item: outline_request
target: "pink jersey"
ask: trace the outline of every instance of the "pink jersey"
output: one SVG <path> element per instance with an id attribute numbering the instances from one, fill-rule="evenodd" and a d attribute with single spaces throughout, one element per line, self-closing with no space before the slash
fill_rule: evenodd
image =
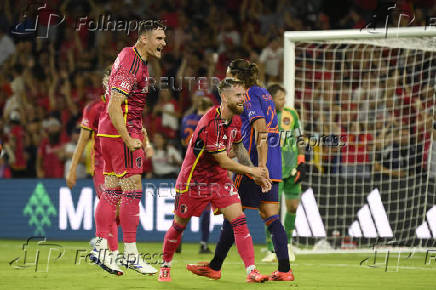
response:
<path id="1" fill-rule="evenodd" d="M 137 135 L 141 134 L 142 124 L 142 114 L 146 101 L 146 97 L 148 90 L 148 79 L 149 75 L 146 61 L 142 60 L 140 55 L 135 47 L 125 47 L 119 54 L 113 65 L 108 84 L 108 89 L 105 95 L 107 104 L 110 101 L 111 93 L 115 91 L 119 93 L 123 94 L 127 97 L 122 106 L 123 115 L 126 123 L 127 129 L 130 135 Z M 113 125 L 106 107 L 100 117 L 97 136 L 106 137 L 121 137 Z"/>
<path id="2" fill-rule="evenodd" d="M 223 184 L 227 182 L 232 183 L 227 174 L 227 170 L 220 167 L 212 155 L 213 154 L 225 151 L 229 154 L 233 144 L 242 142 L 241 127 L 241 120 L 240 116 L 235 115 L 228 124 L 221 117 L 220 106 L 215 106 L 208 111 L 200 120 L 193 134 L 186 152 L 186 155 L 176 182 L 176 192 L 183 193 L 188 191 L 190 186 L 194 186 L 200 184 L 213 184 L 211 183 Z"/>
<path id="3" fill-rule="evenodd" d="M 94 144 L 91 156 L 91 160 L 92 172 L 99 169 L 103 170 L 104 162 L 102 156 L 100 145 L 100 138 L 95 134 L 98 132 L 99 118 L 101 114 L 105 108 L 105 102 L 103 96 L 101 99 L 97 99 L 85 106 L 83 110 L 83 116 L 81 126 L 83 128 L 91 131 Z"/>

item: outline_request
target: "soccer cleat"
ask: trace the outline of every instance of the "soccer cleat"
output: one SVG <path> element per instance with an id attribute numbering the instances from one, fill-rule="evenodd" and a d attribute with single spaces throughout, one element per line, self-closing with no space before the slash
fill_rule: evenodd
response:
<path id="1" fill-rule="evenodd" d="M 277 260 L 277 255 L 274 253 L 270 251 L 268 251 L 266 256 L 260 261 L 265 262 L 266 262 L 270 263 L 278 261 Z"/>
<path id="2" fill-rule="evenodd" d="M 254 269 L 247 275 L 246 282 L 262 283 L 269 280 L 269 276 L 265 275 L 263 275 L 256 269 Z"/>
<path id="3" fill-rule="evenodd" d="M 139 273 L 152 275 L 158 272 L 158 270 L 153 267 L 149 264 L 143 260 L 142 256 L 138 254 L 125 254 L 122 263 L 125 267 L 136 271 Z"/>
<path id="4" fill-rule="evenodd" d="M 110 252 L 106 249 L 102 249 L 98 250 L 95 247 L 91 252 L 89 256 L 90 260 L 94 263 L 99 266 L 104 270 L 111 274 L 119 276 L 123 275 L 123 271 L 121 270 L 119 266 L 116 262 L 116 257 Z"/>
<path id="5" fill-rule="evenodd" d="M 208 262 L 201 262 L 197 264 L 187 264 L 186 267 L 187 270 L 199 276 L 204 276 L 214 280 L 217 280 L 221 278 L 221 270 L 215 270 L 211 269 Z"/>
<path id="6" fill-rule="evenodd" d="M 159 274 L 158 281 L 163 282 L 170 282 L 171 280 L 170 272 L 171 268 L 166 266 L 164 266 L 160 268 L 160 272 Z"/>
<path id="7" fill-rule="evenodd" d="M 291 268 L 289 271 L 290 272 L 284 272 L 274 271 L 270 277 L 269 275 L 269 281 L 294 281 L 294 279 L 295 279 Z"/>
<path id="8" fill-rule="evenodd" d="M 291 262 L 295 262 L 295 256 L 292 245 L 290 244 L 288 244 L 288 249 L 289 261 Z"/>

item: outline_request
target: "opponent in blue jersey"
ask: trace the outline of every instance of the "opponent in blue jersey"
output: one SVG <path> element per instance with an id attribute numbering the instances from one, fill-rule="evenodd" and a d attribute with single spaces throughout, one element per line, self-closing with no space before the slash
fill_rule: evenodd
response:
<path id="1" fill-rule="evenodd" d="M 242 207 L 258 209 L 260 214 L 272 236 L 273 245 L 278 259 L 278 270 L 272 273 L 269 280 L 276 281 L 293 281 L 294 277 L 290 265 L 287 244 L 287 237 L 279 216 L 278 184 L 282 178 L 282 161 L 280 143 L 280 137 L 278 129 L 278 121 L 275 106 L 271 96 L 266 89 L 261 87 L 258 82 L 258 70 L 257 65 L 246 60 L 238 59 L 232 61 L 227 69 L 227 76 L 241 80 L 244 84 L 246 91 L 244 107 L 244 111 L 241 115 L 243 142 L 250 156 L 253 166 L 264 167 L 268 169 L 272 185 L 268 192 L 264 192 L 248 175 L 236 175 L 234 182 L 239 191 Z M 231 223 L 224 221 L 220 239 L 215 250 L 215 255 L 209 264 L 199 264 L 189 270 L 195 274 L 210 277 L 214 277 L 215 272 L 220 271 L 224 260 L 234 241 Z"/>

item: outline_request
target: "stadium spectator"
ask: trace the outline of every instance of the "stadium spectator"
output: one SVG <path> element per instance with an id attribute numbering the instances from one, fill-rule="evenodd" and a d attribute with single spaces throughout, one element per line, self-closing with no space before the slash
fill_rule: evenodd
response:
<path id="1" fill-rule="evenodd" d="M 406 128 L 401 128 L 403 129 L 394 131 L 392 138 L 392 142 L 387 143 L 381 153 L 377 155 L 374 164 L 375 171 L 385 175 L 395 177 L 397 178 L 415 174 L 419 170 L 417 166 L 421 161 L 417 154 L 417 149 L 410 141 L 410 131 Z"/>
<path id="2" fill-rule="evenodd" d="M 160 90 L 159 95 L 159 102 L 155 105 L 153 113 L 156 116 L 161 116 L 162 127 L 164 130 L 163 132 L 167 138 L 174 139 L 177 135 L 177 131 L 179 127 L 179 118 L 182 117 L 176 101 L 172 95 L 169 89 L 165 88 Z"/>
<path id="3" fill-rule="evenodd" d="M 154 153 L 152 157 L 153 178 L 176 178 L 183 160 L 182 159 L 179 151 L 172 145 L 167 144 L 167 141 L 161 133 L 156 132 L 153 136 L 153 145 Z"/>
<path id="4" fill-rule="evenodd" d="M 345 144 L 341 150 L 341 164 L 342 176 L 345 178 L 352 178 L 356 176 L 364 178 L 369 178 L 371 172 L 370 157 L 369 153 L 372 149 L 373 136 L 367 132 L 363 124 L 356 121 L 353 121 L 347 133 L 343 135 Z"/>
<path id="5" fill-rule="evenodd" d="M 280 47 L 280 38 L 274 37 L 268 46 L 262 50 L 259 59 L 265 74 L 265 82 L 276 82 L 281 80 L 282 78 L 283 57 L 284 51 L 282 47 Z"/>
<path id="6" fill-rule="evenodd" d="M 54 117 L 50 117 L 45 124 L 47 128 L 48 132 L 48 136 L 42 141 L 38 149 L 37 162 L 37 178 L 64 178 L 64 165 L 63 146 L 65 143 L 65 138 L 62 138 L 61 131 L 62 127 L 60 121 Z"/>

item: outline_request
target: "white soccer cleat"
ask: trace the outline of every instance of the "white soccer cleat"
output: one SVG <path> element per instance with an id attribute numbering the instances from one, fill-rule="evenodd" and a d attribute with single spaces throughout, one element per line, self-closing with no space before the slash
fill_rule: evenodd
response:
<path id="1" fill-rule="evenodd" d="M 95 246 L 90 253 L 89 257 L 92 262 L 100 266 L 104 270 L 111 274 L 119 276 L 123 275 L 123 271 L 120 268 L 116 261 L 117 260 L 113 253 L 108 250 L 107 245 L 107 241 L 102 238 L 98 238 L 95 242 Z"/>
<path id="2" fill-rule="evenodd" d="M 277 261 L 277 257 L 276 253 L 274 253 L 270 251 L 268 251 L 266 256 L 260 261 L 268 263 L 276 262 Z"/>
<path id="3" fill-rule="evenodd" d="M 137 271 L 138 273 L 152 275 L 158 272 L 158 270 L 143 260 L 143 258 L 138 254 L 125 254 L 124 256 L 123 265 L 127 268 Z"/>
<path id="4" fill-rule="evenodd" d="M 295 262 L 295 258 L 296 260 L 292 245 L 290 244 L 288 244 L 288 249 L 289 261 L 291 262 Z"/>

